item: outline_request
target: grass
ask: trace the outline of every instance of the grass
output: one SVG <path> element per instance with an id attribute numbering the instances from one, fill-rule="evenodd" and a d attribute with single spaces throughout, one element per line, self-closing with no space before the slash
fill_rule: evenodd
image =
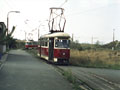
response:
<path id="1" fill-rule="evenodd" d="M 91 50 L 80 51 L 76 50 L 71 50 L 70 63 L 72 65 L 80 66 L 89 67 L 96 67 L 107 68 L 120 69 L 120 51 L 103 50 L 97 50 L 99 51 Z"/>
<path id="2" fill-rule="evenodd" d="M 58 68 L 58 70 L 73 85 L 73 88 L 74 90 L 85 90 L 86 89 L 80 86 L 84 86 L 82 85 L 83 84 L 78 82 L 77 78 L 75 76 L 74 77 L 72 71 L 70 69 L 69 70 L 63 70 L 63 69 Z M 80 82 L 81 82 L 81 81 Z"/>

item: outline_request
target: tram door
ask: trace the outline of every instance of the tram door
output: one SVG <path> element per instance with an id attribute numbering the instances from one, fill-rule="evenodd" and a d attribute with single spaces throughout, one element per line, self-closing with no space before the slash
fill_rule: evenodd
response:
<path id="1" fill-rule="evenodd" d="M 54 50 L 54 38 L 49 38 L 49 60 L 53 60 L 54 54 L 53 56 Z"/>

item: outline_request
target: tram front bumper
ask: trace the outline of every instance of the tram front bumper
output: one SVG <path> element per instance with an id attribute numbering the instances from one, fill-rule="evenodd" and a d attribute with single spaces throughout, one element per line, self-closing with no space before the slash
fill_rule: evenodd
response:
<path id="1" fill-rule="evenodd" d="M 54 62 L 61 64 L 68 64 L 69 63 L 69 59 L 60 59 L 54 58 Z"/>

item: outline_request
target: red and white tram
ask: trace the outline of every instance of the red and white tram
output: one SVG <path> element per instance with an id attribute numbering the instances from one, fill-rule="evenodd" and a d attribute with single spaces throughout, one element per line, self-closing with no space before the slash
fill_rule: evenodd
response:
<path id="1" fill-rule="evenodd" d="M 69 34 L 62 32 L 56 32 L 54 33 L 48 34 L 40 37 L 39 42 L 38 48 L 39 52 L 39 55 L 41 58 L 45 58 L 43 59 L 50 61 L 48 62 L 52 62 L 60 64 L 67 64 L 69 63 L 70 53 L 70 46 L 69 48 L 70 44 L 70 38 Z"/>
<path id="2" fill-rule="evenodd" d="M 32 41 L 26 41 L 25 44 L 25 49 L 37 49 L 38 47 L 38 42 Z"/>

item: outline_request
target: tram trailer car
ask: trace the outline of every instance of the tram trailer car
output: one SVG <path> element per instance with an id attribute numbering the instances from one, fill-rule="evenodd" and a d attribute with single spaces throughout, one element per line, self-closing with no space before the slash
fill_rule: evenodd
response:
<path id="1" fill-rule="evenodd" d="M 44 58 L 44 59 L 49 61 L 50 62 L 51 62 L 59 64 L 69 64 L 70 52 L 70 38 L 69 34 L 62 32 L 56 32 L 54 33 L 45 35 L 40 37 L 39 42 L 38 48 L 39 52 L 39 56 L 42 58 Z"/>
<path id="2" fill-rule="evenodd" d="M 28 41 L 26 42 L 25 43 L 25 49 L 37 49 L 38 47 L 38 42 L 32 41 Z"/>

